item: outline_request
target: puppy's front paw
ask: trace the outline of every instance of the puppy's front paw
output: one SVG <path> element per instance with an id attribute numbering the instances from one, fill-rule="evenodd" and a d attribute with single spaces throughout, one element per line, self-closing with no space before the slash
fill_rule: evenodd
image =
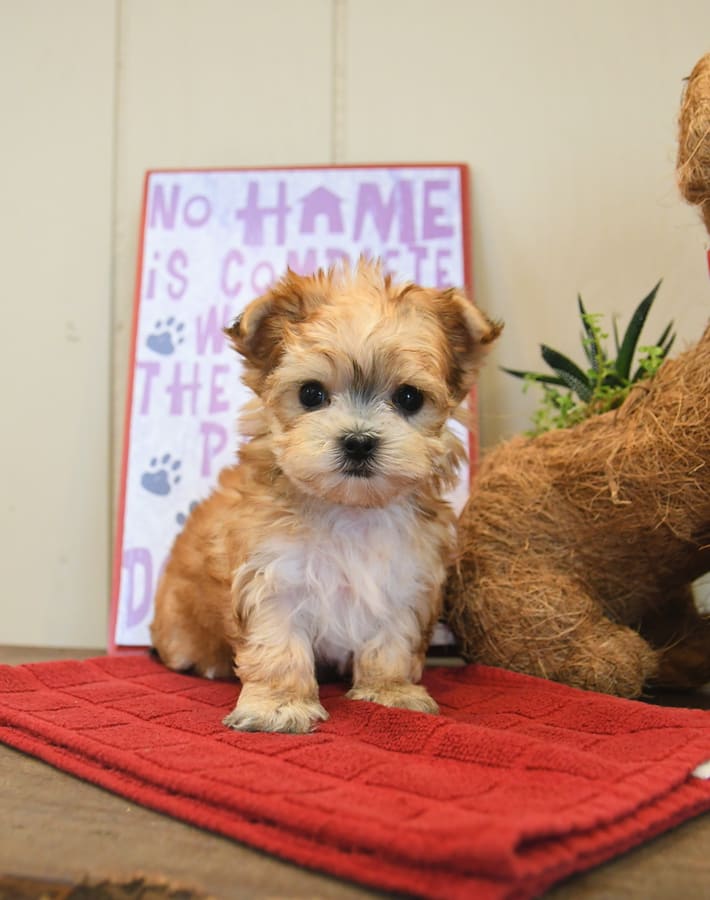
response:
<path id="1" fill-rule="evenodd" d="M 236 730 L 254 732 L 308 733 L 313 730 L 317 722 L 328 719 L 328 713 L 317 700 L 287 698 L 276 696 L 262 697 L 258 699 L 249 697 L 243 688 L 242 694 L 234 710 L 222 720 L 224 725 Z"/>
<path id="2" fill-rule="evenodd" d="M 354 686 L 346 695 L 352 700 L 364 700 L 390 707 L 402 708 L 420 712 L 435 714 L 439 711 L 438 706 L 423 686 L 407 683 L 397 683 L 374 686 Z"/>

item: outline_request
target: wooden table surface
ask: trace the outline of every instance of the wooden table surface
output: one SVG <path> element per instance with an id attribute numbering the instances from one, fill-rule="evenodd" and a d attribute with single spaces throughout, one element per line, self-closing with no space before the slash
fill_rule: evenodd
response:
<path id="1" fill-rule="evenodd" d="M 346 900 L 384 895 L 294 866 L 226 839 L 143 808 L 6 747 L 0 745 L 0 796 L 3 800 L 0 827 L 0 877 L 0 899 L 60 896 L 43 891 L 21 893 L 6 880 L 10 876 L 26 886 L 32 878 L 73 885 L 83 880 L 128 882 L 138 877 L 195 892 L 191 894 L 164 893 L 159 896 L 233 898 L 336 898 Z M 710 814 L 706 814 L 607 864 L 568 880 L 545 894 L 547 900 L 621 900 L 628 897 L 649 900 L 710 898 Z M 99 655 L 102 651 L 13 648 L 0 648 L 0 662 L 11 664 L 61 658 L 78 658 Z M 663 697 L 663 703 L 708 707 L 709 696 Z"/>

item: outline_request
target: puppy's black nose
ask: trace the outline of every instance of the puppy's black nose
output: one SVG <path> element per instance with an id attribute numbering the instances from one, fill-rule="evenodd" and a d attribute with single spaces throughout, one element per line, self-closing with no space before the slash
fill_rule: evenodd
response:
<path id="1" fill-rule="evenodd" d="M 377 437 L 366 433 L 348 433 L 341 438 L 341 444 L 346 457 L 350 460 L 358 462 L 362 462 L 368 460 L 373 455 L 378 443 Z"/>

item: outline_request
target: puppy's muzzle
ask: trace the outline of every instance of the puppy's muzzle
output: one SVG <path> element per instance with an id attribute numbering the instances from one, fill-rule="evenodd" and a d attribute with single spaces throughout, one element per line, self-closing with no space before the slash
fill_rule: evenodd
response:
<path id="1" fill-rule="evenodd" d="M 375 435 L 359 432 L 350 432 L 342 436 L 340 440 L 341 451 L 343 460 L 343 469 L 346 474 L 366 477 L 371 474 L 379 440 Z"/>

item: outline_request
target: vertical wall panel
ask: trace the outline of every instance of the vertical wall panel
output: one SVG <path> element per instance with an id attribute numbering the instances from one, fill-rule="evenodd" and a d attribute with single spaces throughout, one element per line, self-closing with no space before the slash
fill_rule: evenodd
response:
<path id="1" fill-rule="evenodd" d="M 475 289 L 479 303 L 508 322 L 496 361 L 520 367 L 536 366 L 540 339 L 578 354 L 575 296 L 580 289 L 591 309 L 624 315 L 659 276 L 666 278 L 648 336 L 673 315 L 683 344 L 697 336 L 710 310 L 704 252 L 707 238 L 694 212 L 681 203 L 674 186 L 675 126 L 683 77 L 708 47 L 710 7 L 705 0 L 578 4 L 555 0 L 472 3 L 467 0 L 179 0 L 0 0 L 0 106 L 2 110 L 0 243 L 3 274 L 0 370 L 6 426 L 2 447 L 0 542 L 4 584 L 2 641 L 13 643 L 98 646 L 104 641 L 108 597 L 111 484 L 119 460 L 142 177 L 148 167 L 282 164 L 343 162 L 453 160 L 470 164 L 473 175 Z M 533 401 L 491 364 L 483 380 L 484 442 L 525 427 Z"/>
<path id="2" fill-rule="evenodd" d="M 0 256 L 2 260 L 0 356 L 3 414 L 0 537 L 3 583 L 1 639 L 4 643 L 101 646 L 105 639 L 108 591 L 109 469 L 109 361 L 111 226 L 115 5 L 109 0 L 22 1 L 0 3 L 0 109 L 2 113 L 0 152 Z"/>
<path id="3" fill-rule="evenodd" d="M 347 160 L 455 160 L 470 163 L 473 177 L 474 277 L 477 300 L 493 314 L 506 320 L 506 329 L 497 351 L 497 361 L 518 368 L 539 367 L 538 345 L 542 340 L 580 357 L 575 296 L 582 291 L 589 309 L 626 316 L 660 277 L 665 278 L 647 337 L 655 341 L 665 320 L 675 318 L 682 340 L 697 338 L 710 310 L 704 248 L 706 236 L 695 212 L 683 206 L 674 186 L 675 130 L 683 78 L 709 46 L 710 6 L 705 0 L 647 3 L 642 0 L 601 0 L 588 4 L 554 0 L 474 3 L 463 0 L 360 0 L 348 4 L 344 139 Z M 493 364 L 484 373 L 482 387 L 484 444 L 526 427 L 535 392 L 522 396 L 520 383 L 502 375 Z"/>
<path id="4" fill-rule="evenodd" d="M 169 167 L 250 166 L 329 162 L 331 142 L 332 9 L 330 0 L 262 0 L 258 3 L 238 0 L 122 0 L 119 90 L 115 305 L 114 331 L 115 341 L 114 393 L 115 402 L 114 469 L 117 473 L 120 455 L 142 180 L 146 169 Z"/>

